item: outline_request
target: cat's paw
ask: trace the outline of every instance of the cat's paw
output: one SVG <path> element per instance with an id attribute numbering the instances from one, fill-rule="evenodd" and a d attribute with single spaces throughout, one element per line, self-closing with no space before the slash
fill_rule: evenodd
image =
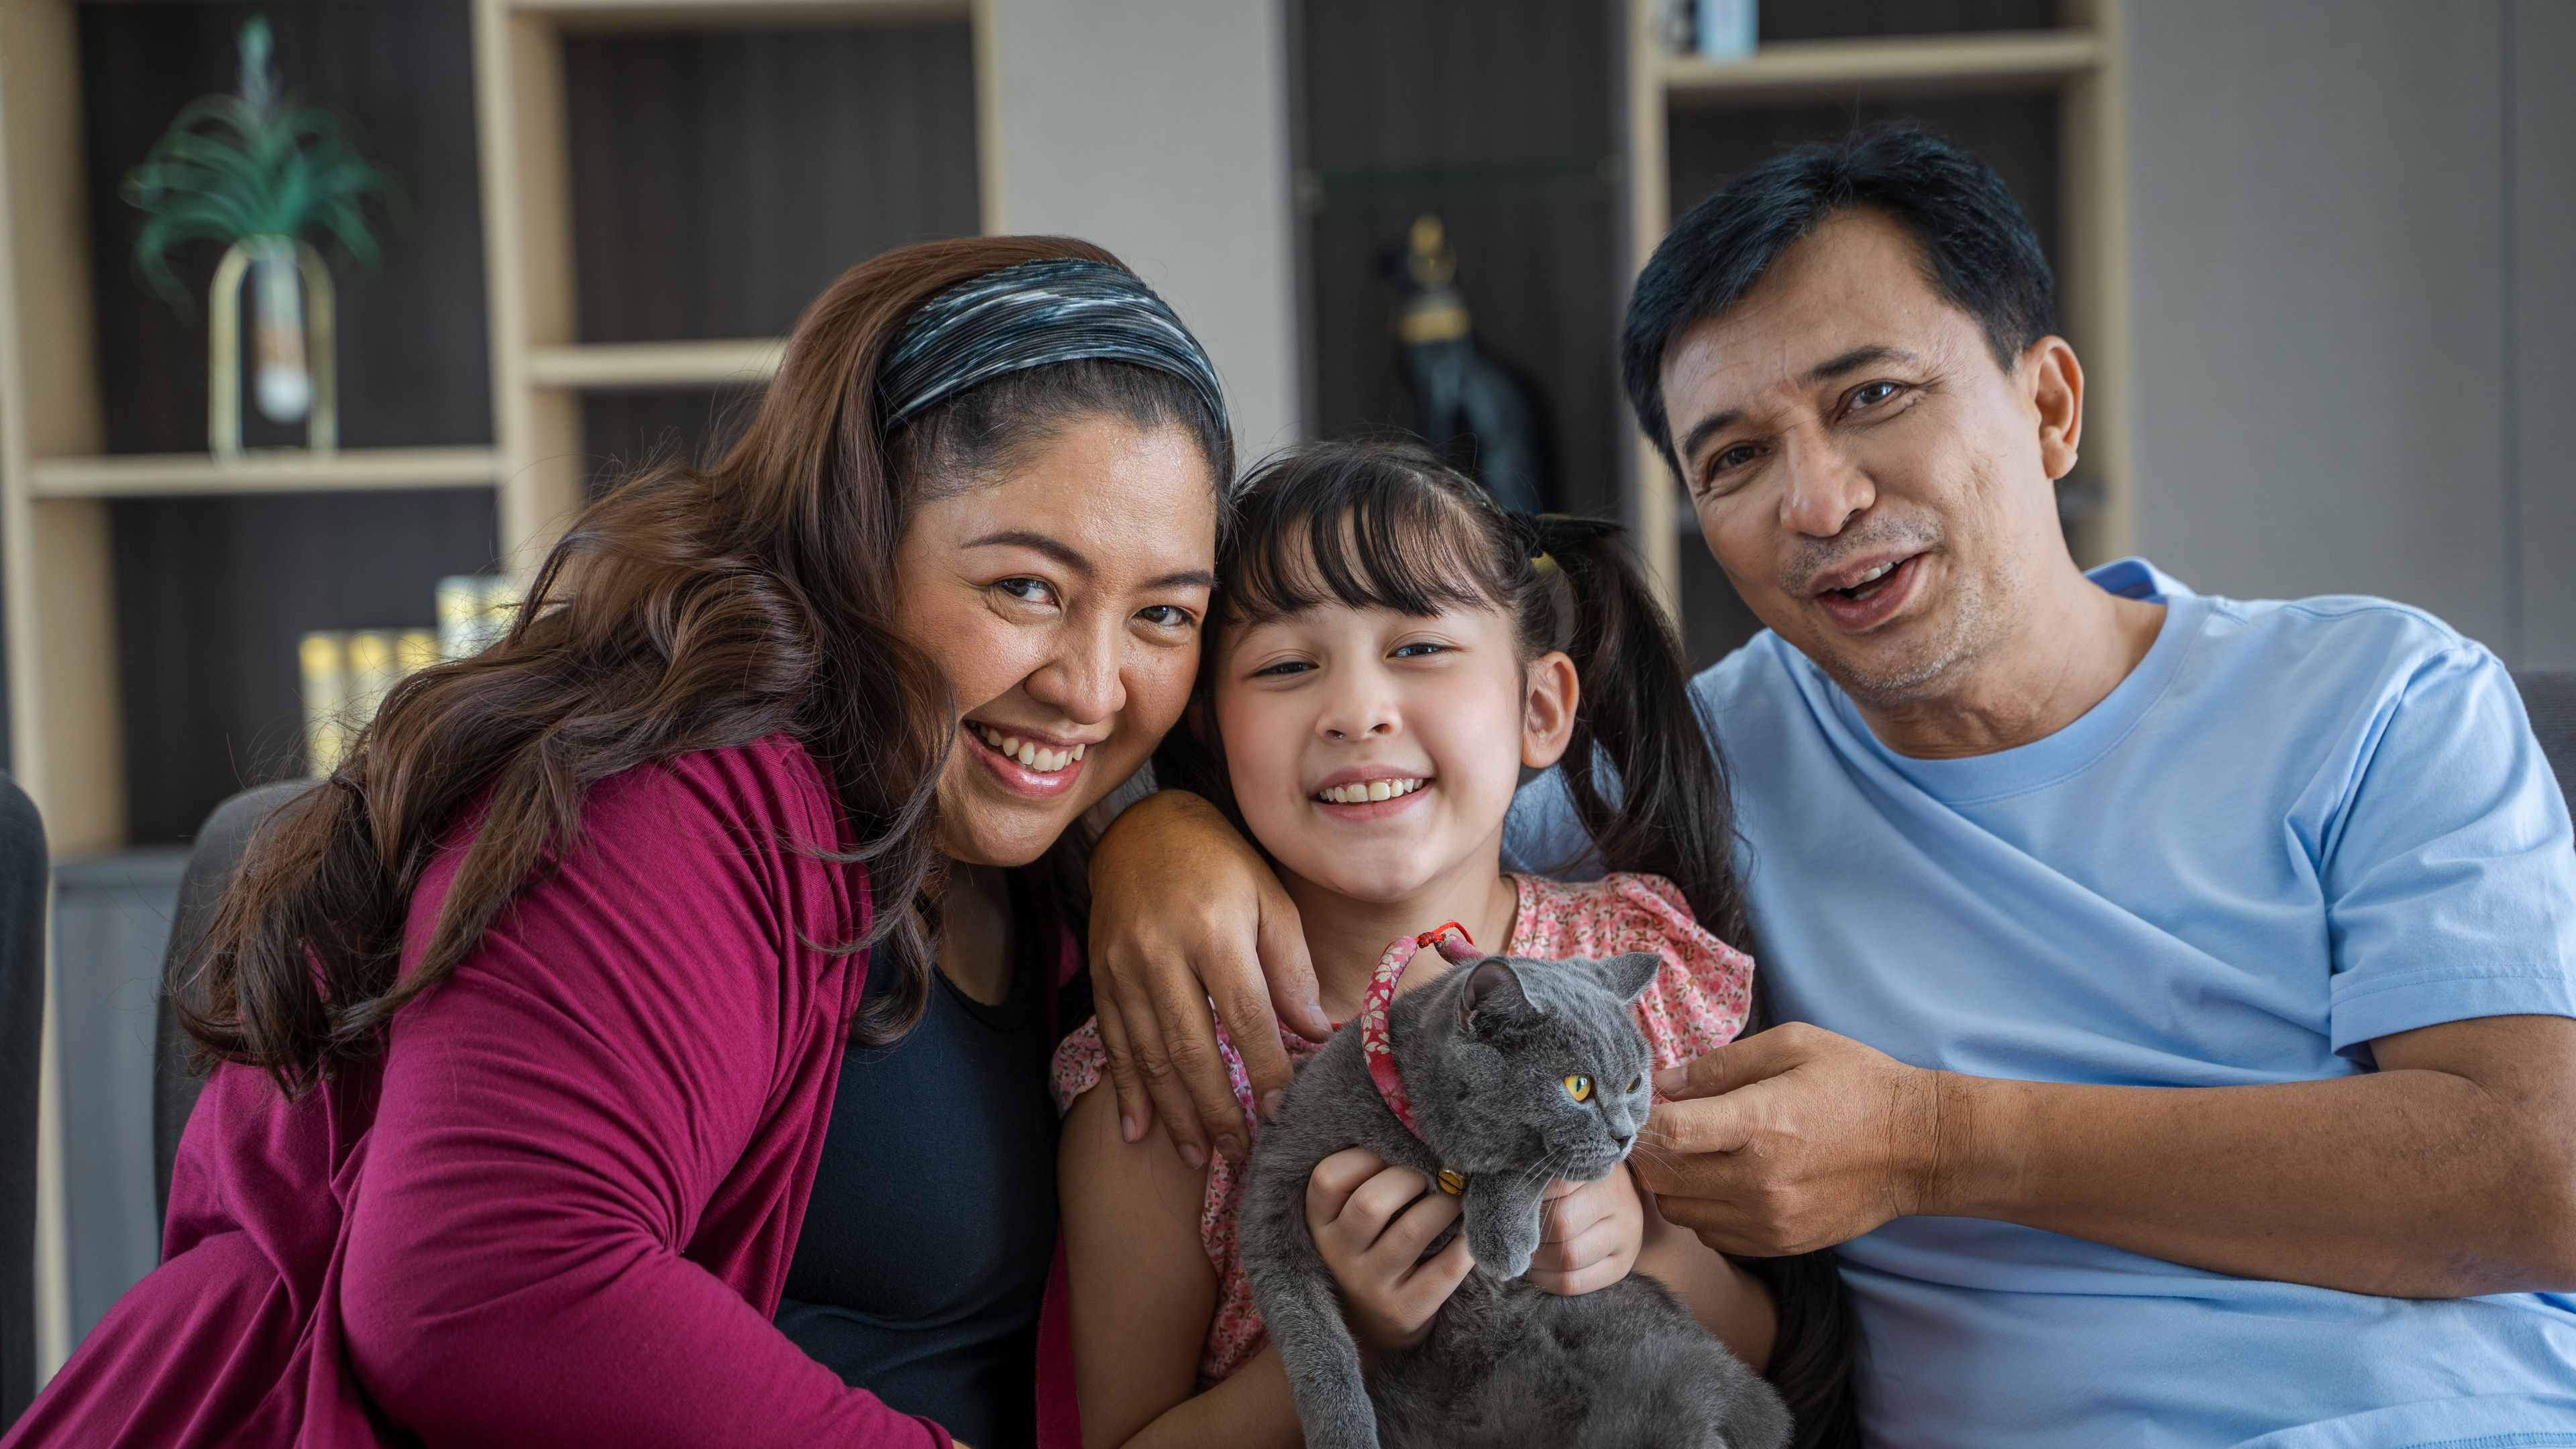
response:
<path id="1" fill-rule="evenodd" d="M 1517 1279 L 1527 1272 L 1541 1238 L 1540 1222 L 1535 1210 L 1511 1214 L 1491 1213 L 1470 1216 L 1466 1230 L 1471 1255 L 1479 1266 L 1505 1280 Z"/>

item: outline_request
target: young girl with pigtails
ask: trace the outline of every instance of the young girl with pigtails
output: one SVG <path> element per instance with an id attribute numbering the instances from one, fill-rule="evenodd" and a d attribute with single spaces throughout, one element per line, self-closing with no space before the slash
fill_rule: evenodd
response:
<path id="1" fill-rule="evenodd" d="M 1298 909 L 1327 1015 L 1351 1021 L 1387 943 L 1455 921 L 1485 951 L 1544 959 L 1653 951 L 1664 966 L 1634 1007 L 1658 1069 L 1680 1065 L 1736 1037 L 1755 1008 L 1725 777 L 1691 708 L 1679 646 L 1613 526 L 1579 518 L 1506 515 L 1474 484 L 1416 445 L 1313 445 L 1269 463 L 1250 480 L 1223 556 L 1189 729 L 1173 731 L 1156 761 L 1160 781 L 1204 793 L 1263 849 Z M 1195 1169 L 1158 1142 L 1123 1142 L 1096 1024 L 1085 1024 L 1058 1048 L 1052 1085 L 1067 1114 L 1060 1161 L 1073 1356 L 1084 1443 L 1092 1449 L 1207 1444 L 1296 1446 L 1302 1436 L 1286 1376 L 1263 1332 L 1235 1239 L 1246 1165 L 1221 1158 Z M 1851 1442 L 1850 1327 L 1829 1255 L 1739 1266 L 1660 1218 L 1624 1168 L 1595 1184 L 1557 1183 L 1530 1282 L 1555 1292 L 1587 1293 L 1635 1271 L 1659 1278 L 1742 1360 L 1771 1374 L 1796 1416 L 1800 1447 Z M 1464 1235 L 1423 1257 L 1461 1210 L 1420 1176 L 1354 1148 L 1325 1160 L 1310 1179 L 1306 1213 L 1364 1355 L 1417 1344 L 1470 1266 Z M 1559 766 L 1603 874 L 1580 884 L 1500 870 L 1504 818 L 1525 772 Z M 1418 952 L 1399 989 L 1415 989 L 1445 965 L 1437 952 Z M 1250 1084 L 1227 1045 L 1234 1090 L 1251 1119 Z M 1319 1048 L 1283 1029 L 1292 1059 Z"/>

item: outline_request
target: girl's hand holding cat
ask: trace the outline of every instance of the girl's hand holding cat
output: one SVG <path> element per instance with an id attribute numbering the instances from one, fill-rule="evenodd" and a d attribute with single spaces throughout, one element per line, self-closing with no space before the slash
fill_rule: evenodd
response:
<path id="1" fill-rule="evenodd" d="M 1592 1292 L 1624 1279 L 1633 1270 L 1644 1241 L 1644 1210 L 1637 1186 L 1624 1163 L 1601 1180 L 1585 1183 L 1558 1180 L 1542 1193 L 1542 1238 L 1525 1278 L 1532 1286 L 1569 1297 Z"/>
<path id="2" fill-rule="evenodd" d="M 1426 1262 L 1422 1252 L 1462 1215 L 1460 1199 L 1438 1191 L 1418 1171 L 1390 1166 L 1367 1149 L 1349 1148 L 1322 1159 L 1309 1178 L 1305 1208 L 1308 1228 L 1343 1297 L 1348 1324 L 1365 1360 L 1422 1342 L 1437 1312 L 1474 1265 L 1463 1232 Z"/>

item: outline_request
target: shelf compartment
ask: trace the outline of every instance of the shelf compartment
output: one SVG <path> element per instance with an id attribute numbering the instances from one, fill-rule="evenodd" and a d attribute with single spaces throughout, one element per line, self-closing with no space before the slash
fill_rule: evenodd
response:
<path id="1" fill-rule="evenodd" d="M 782 336 L 852 264 L 911 242 L 976 235 L 982 228 L 973 28 L 962 21 L 567 36 L 560 59 L 565 127 L 568 325 L 531 333 L 535 346 L 715 342 Z M 645 372 L 620 386 L 704 385 L 741 380 L 737 367 Z"/>
<path id="2" fill-rule="evenodd" d="M 205 454 L 151 454 L 37 459 L 33 462 L 31 496 L 40 499 L 125 498 L 494 486 L 499 476 L 499 454 L 486 446 L 344 450 L 322 455 L 298 451 L 253 451 L 236 460 L 221 461 Z"/>
<path id="3" fill-rule="evenodd" d="M 244 787 L 304 773 L 299 641 L 308 630 L 432 628 L 439 578 L 490 571 L 497 553 L 495 495 L 488 489 L 407 489 L 121 499 L 106 504 L 115 605 L 112 650 L 125 777 L 124 835 L 134 845 L 185 840 L 216 803 Z"/>
<path id="4" fill-rule="evenodd" d="M 176 455 L 204 447 L 208 433 L 208 289 L 224 247 L 200 240 L 183 245 L 173 259 L 188 305 L 175 309 L 137 280 L 130 252 L 140 216 L 120 195 L 127 169 L 145 158 L 185 103 L 238 86 L 237 34 L 255 9 L 271 22 L 276 65 L 288 88 L 333 109 L 369 159 L 391 168 L 409 202 L 398 215 L 368 205 L 383 252 L 375 268 L 336 261 L 339 442 L 344 449 L 468 447 L 494 442 L 470 7 L 461 0 L 273 0 L 261 6 L 176 0 L 61 6 L 77 13 L 82 133 L 68 154 L 79 163 L 91 279 L 76 290 L 98 344 L 96 365 L 81 380 L 95 386 L 103 427 L 97 439 L 36 444 L 39 454 Z M 244 407 L 244 440 L 256 448 L 301 445 L 303 425 L 275 423 Z"/>
<path id="5" fill-rule="evenodd" d="M 783 353 L 784 339 L 757 338 L 653 343 L 600 343 L 530 348 L 528 355 L 528 379 L 533 386 L 579 391 L 673 390 L 762 384 L 775 373 Z"/>
<path id="6" fill-rule="evenodd" d="M 1764 46 L 1745 59 L 1728 62 L 1668 55 L 1661 64 L 1665 91 L 1672 100 L 1716 104 L 1773 99 L 1786 92 L 1850 85 L 1939 86 L 2020 81 L 2037 84 L 2093 72 L 2102 65 L 2104 48 L 2099 35 L 2083 29 L 1838 41 L 1782 42 Z"/>

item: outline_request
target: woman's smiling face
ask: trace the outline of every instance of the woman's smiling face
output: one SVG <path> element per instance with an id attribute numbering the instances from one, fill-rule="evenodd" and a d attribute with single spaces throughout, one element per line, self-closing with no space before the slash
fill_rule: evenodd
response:
<path id="1" fill-rule="evenodd" d="M 898 632 L 929 655 L 949 682 L 960 718 L 938 791 L 939 845 L 951 860 L 993 866 L 1023 866 L 1041 855 L 1076 818 L 1133 774 L 1181 714 L 1196 672 L 1200 632 L 1213 583 L 1218 480 L 1187 429 L 1142 428 L 1113 417 L 1092 417 L 1068 425 L 1015 461 L 1004 478 L 931 499 L 913 511 L 898 549 Z"/>

